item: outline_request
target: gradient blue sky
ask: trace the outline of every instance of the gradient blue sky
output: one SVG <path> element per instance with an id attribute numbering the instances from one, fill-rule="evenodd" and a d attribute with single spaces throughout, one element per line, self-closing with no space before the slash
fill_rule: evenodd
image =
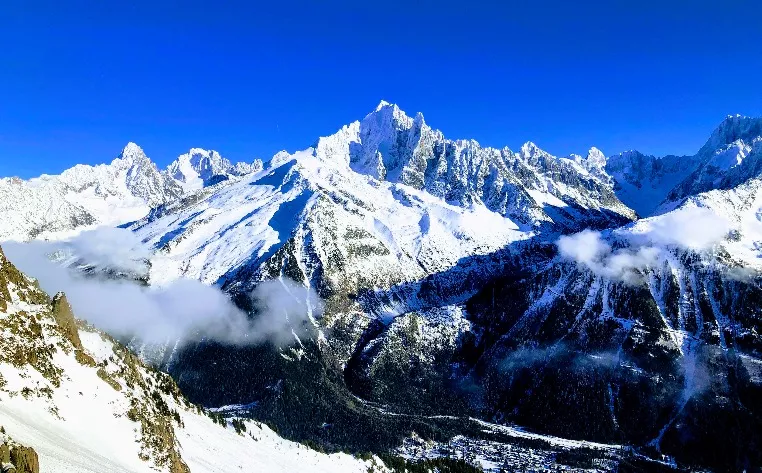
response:
<path id="1" fill-rule="evenodd" d="M 694 153 L 726 114 L 762 115 L 762 1 L 739 1 L 491 1 L 279 2 L 56 1 L 4 0 L 0 16 L 0 176 L 56 173 L 74 164 L 109 162 L 128 141 L 136 141 L 162 167 L 191 147 L 215 148 L 234 161 L 270 156 L 280 149 L 299 150 L 372 110 L 381 99 L 397 103 L 409 113 L 423 112 L 429 124 L 453 138 L 474 138 L 486 145 L 516 148 L 529 139 L 554 154 L 584 153 L 593 144 L 609 155 L 633 148 L 653 154 Z"/>

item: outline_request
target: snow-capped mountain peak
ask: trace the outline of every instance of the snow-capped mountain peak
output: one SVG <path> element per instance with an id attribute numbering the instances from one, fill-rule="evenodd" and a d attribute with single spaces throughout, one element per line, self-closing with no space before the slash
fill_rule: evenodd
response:
<path id="1" fill-rule="evenodd" d="M 738 185 L 762 172 L 762 119 L 738 115 L 729 115 L 721 122 L 698 152 L 691 156 L 679 156 L 671 155 L 660 157 L 646 155 L 634 150 L 624 152 L 606 159 L 591 150 L 586 160 L 574 160 L 588 169 L 590 161 L 603 164 L 601 178 L 610 182 L 620 199 L 643 216 L 666 212 L 680 205 L 683 200 L 691 196 L 717 188 L 730 188 Z"/>
<path id="2" fill-rule="evenodd" d="M 93 225 L 116 225 L 141 218 L 153 207 L 178 199 L 184 191 L 174 180 L 162 173 L 138 145 L 132 142 L 127 144 L 119 155 L 110 164 L 88 165 L 77 165 L 58 175 L 46 175 L 31 180 L 0 180 L 0 209 L 3 218 L 0 222 L 0 239 L 26 240 L 38 237 L 52 238 Z"/>
<path id="3" fill-rule="evenodd" d="M 532 141 L 526 141 L 520 148 L 519 153 L 522 158 L 527 159 L 532 159 L 540 156 L 548 154 L 538 146 Z"/>
<path id="4" fill-rule="evenodd" d="M 118 158 L 122 162 L 126 164 L 131 164 L 144 161 L 149 160 L 142 148 L 134 142 L 129 142 L 123 149 Z"/>
<path id="5" fill-rule="evenodd" d="M 591 147 L 588 152 L 586 159 L 586 161 L 591 167 L 595 167 L 601 169 L 605 168 L 606 163 L 607 159 L 602 151 L 595 147 Z"/>
<path id="6" fill-rule="evenodd" d="M 250 294 L 263 280 L 288 278 L 315 289 L 326 304 L 325 317 L 309 319 L 319 331 L 319 345 L 304 343 L 298 357 L 282 352 L 288 371 L 314 350 L 327 350 L 332 368 L 371 389 L 388 382 L 381 373 L 386 362 L 396 369 L 413 357 L 386 356 L 410 345 L 410 355 L 425 359 L 430 346 L 455 346 L 459 331 L 474 333 L 478 358 L 504 366 L 504 355 L 522 347 L 568 343 L 586 357 L 614 351 L 639 365 L 637 373 L 617 359 L 612 365 L 625 376 L 608 379 L 603 387 L 579 385 L 571 403 L 597 399 L 587 425 L 606 423 L 608 431 L 583 434 L 637 443 L 661 433 L 656 446 L 669 447 L 660 437 L 681 425 L 660 417 L 641 422 L 642 415 L 655 409 L 641 402 L 640 383 L 651 383 L 652 392 L 674 392 L 679 398 L 658 400 L 660 412 L 682 413 L 692 395 L 698 340 L 732 340 L 735 324 L 727 319 L 733 299 L 731 282 L 696 259 L 700 256 L 678 248 L 671 226 L 676 224 L 689 240 L 719 219 L 691 220 L 702 213 L 665 214 L 625 228 L 619 225 L 653 213 L 674 188 L 674 206 L 705 208 L 739 223 L 740 231 L 715 228 L 725 247 L 710 247 L 740 269 L 756 269 L 759 252 L 760 182 L 736 190 L 716 190 L 762 172 L 762 140 L 757 119 L 730 117 L 718 127 L 704 150 L 693 156 L 653 157 L 633 150 L 608 158 L 594 146 L 585 154 L 559 159 L 528 141 L 517 152 L 481 146 L 476 140 L 451 140 L 427 124 L 420 112 L 411 117 L 394 104 L 383 101 L 368 115 L 317 141 L 315 147 L 294 153 L 280 152 L 262 169 L 262 162 L 233 165 L 216 152 L 193 147 L 161 173 L 137 145 L 130 143 L 115 163 L 97 167 L 81 166 L 41 183 L 58 188 L 64 202 L 88 210 L 83 195 L 110 203 L 130 196 L 147 208 L 152 201 L 136 191 L 178 186 L 184 199 L 161 193 L 170 203 L 127 226 L 151 252 L 149 282 L 158 286 L 181 277 L 218 285 L 236 297 Z M 233 366 L 229 376 L 207 376 L 195 367 L 211 364 L 202 351 L 180 352 L 170 345 L 150 350 L 198 396 L 209 396 L 211 385 L 227 404 L 228 391 L 218 385 L 241 375 Z M 499 416 L 518 412 L 536 428 L 559 429 L 558 424 L 538 420 L 530 398 L 519 411 L 509 404 L 514 388 L 486 381 L 490 399 L 501 399 L 493 408 Z M 553 245 L 559 235 L 580 231 L 596 240 L 570 240 L 582 256 L 573 264 L 557 257 Z M 754 286 L 743 287 L 749 298 L 747 316 L 740 312 L 741 329 L 754 329 L 760 296 Z M 527 391 L 555 408 L 555 389 L 516 390 L 521 399 Z M 445 353 L 442 379 L 458 379 L 449 371 L 452 359 Z M 351 393 L 375 403 L 388 397 L 359 391 Z M 635 424 L 647 434 L 619 429 L 619 420 Z M 217 178 L 249 173 L 222 185 L 208 186 Z M 739 342 L 759 347 L 756 331 Z M 590 228 L 604 229 L 614 237 L 606 241 Z M 272 406 L 291 399 L 264 397 Z M 624 284 L 620 271 L 638 273 Z M 285 370 L 284 383 L 300 383 Z M 246 386 L 257 393 L 272 385 Z M 572 431 L 575 436 L 580 423 L 571 418 Z M 420 335 L 425 343 L 406 343 Z M 384 390 L 399 399 L 412 397 Z M 245 393 L 236 402 L 254 400 Z M 317 416 L 310 423 L 326 426 Z M 501 368 L 494 379 L 506 379 Z M 714 191 L 694 196 L 709 186 Z"/>
<path id="7" fill-rule="evenodd" d="M 217 151 L 198 148 L 191 148 L 189 152 L 181 155 L 167 167 L 167 173 L 181 184 L 186 191 L 199 189 L 205 186 L 215 175 L 223 175 L 230 171 L 232 167 L 231 163 L 220 155 Z"/>
<path id="8" fill-rule="evenodd" d="M 410 129 L 413 125 L 414 119 L 406 114 L 398 105 L 381 101 L 374 111 L 368 114 L 363 120 L 363 124 L 369 127 L 375 125 L 381 131 L 390 127 L 398 129 Z"/>
<path id="9" fill-rule="evenodd" d="M 379 103 L 375 109 L 376 113 L 377 112 L 381 110 L 385 107 L 388 107 L 392 106 L 396 107 L 397 106 L 390 103 L 382 99 Z"/>
<path id="10" fill-rule="evenodd" d="M 172 178 L 178 182 L 185 192 L 192 192 L 231 176 L 239 176 L 259 171 L 263 168 L 263 162 L 259 159 L 249 163 L 239 162 L 234 165 L 215 150 L 207 150 L 200 148 L 191 148 L 188 153 L 182 154 L 168 166 L 166 173 Z"/>
<path id="11" fill-rule="evenodd" d="M 686 198 L 714 189 L 729 189 L 759 175 L 762 171 L 762 117 L 755 118 L 738 115 L 727 117 L 714 131 L 706 143 L 693 158 L 694 163 L 693 170 L 687 177 L 670 191 L 661 207 L 663 211 L 673 208 Z"/>
<path id="12" fill-rule="evenodd" d="M 608 159 L 597 147 L 591 147 L 588 151 L 587 155 L 584 157 L 578 154 L 571 154 L 567 159 L 571 160 L 589 172 L 597 171 L 599 173 L 603 173 Z"/>
<path id="13" fill-rule="evenodd" d="M 707 155 L 713 154 L 717 150 L 740 140 L 748 142 L 757 137 L 762 136 L 762 117 L 754 117 L 744 116 L 740 115 L 729 115 L 721 122 L 701 149 L 698 154 Z"/>

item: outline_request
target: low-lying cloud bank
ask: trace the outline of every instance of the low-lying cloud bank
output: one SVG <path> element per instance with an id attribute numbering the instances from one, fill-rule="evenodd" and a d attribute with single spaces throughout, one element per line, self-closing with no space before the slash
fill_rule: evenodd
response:
<path id="1" fill-rule="evenodd" d="M 126 273 L 141 277 L 147 276 L 149 253 L 130 231 L 117 229 L 101 229 L 83 233 L 70 241 L 56 242 L 2 243 L 6 255 L 21 271 L 37 279 L 43 289 L 50 294 L 64 291 L 77 316 L 117 337 L 137 338 L 146 343 L 160 343 L 206 339 L 229 344 L 255 344 L 269 341 L 278 344 L 286 344 L 306 335 L 310 316 L 319 317 L 322 313 L 322 304 L 315 292 L 290 280 L 274 280 L 261 283 L 251 295 L 257 314 L 252 317 L 233 304 L 227 295 L 217 288 L 205 285 L 196 280 L 180 279 L 160 288 L 148 287 L 128 279 L 113 279 L 113 273 Z M 81 267 L 88 267 L 90 275 L 82 274 Z"/>
<path id="2" fill-rule="evenodd" d="M 666 258 L 670 247 L 698 251 L 708 250 L 723 240 L 734 227 L 729 220 L 707 209 L 701 208 L 684 208 L 662 216 L 642 221 L 627 230 L 611 232 L 611 236 L 628 246 L 614 249 L 601 232 L 586 230 L 576 234 L 560 237 L 557 244 L 561 256 L 572 260 L 601 276 L 634 284 L 642 281 L 642 270 L 658 265 Z"/>

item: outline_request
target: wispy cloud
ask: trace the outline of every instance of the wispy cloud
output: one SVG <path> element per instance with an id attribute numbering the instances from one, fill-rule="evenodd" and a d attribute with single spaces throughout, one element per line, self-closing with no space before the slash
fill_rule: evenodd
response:
<path id="1" fill-rule="evenodd" d="M 20 270 L 37 279 L 47 293 L 65 292 L 77 316 L 114 336 L 136 338 L 148 343 L 208 339 L 231 344 L 252 344 L 268 341 L 284 344 L 306 335 L 305 327 L 310 315 L 319 318 L 322 308 L 319 297 L 311 290 L 288 279 L 263 282 L 251 296 L 256 313 L 252 315 L 241 310 L 218 288 L 205 285 L 196 280 L 180 279 L 162 287 L 147 287 L 131 280 L 105 278 L 105 271 L 133 272 L 141 273 L 148 270 L 147 261 L 149 254 L 128 230 L 109 229 L 89 232 L 72 240 L 59 243 L 41 242 L 19 243 L 8 242 L 3 244 L 6 255 Z M 104 271 L 95 275 L 85 276 L 73 266 L 74 262 Z"/>
<path id="2" fill-rule="evenodd" d="M 721 242 L 734 227 L 728 220 L 705 208 L 687 208 L 675 211 L 665 215 L 644 220 L 629 228 L 612 232 L 609 237 L 624 246 L 615 249 L 601 232 L 586 230 L 576 234 L 560 237 L 557 244 L 561 256 L 574 261 L 601 276 L 634 284 L 643 280 L 642 271 L 649 267 L 653 267 L 666 258 L 670 247 L 698 251 L 704 251 Z"/>

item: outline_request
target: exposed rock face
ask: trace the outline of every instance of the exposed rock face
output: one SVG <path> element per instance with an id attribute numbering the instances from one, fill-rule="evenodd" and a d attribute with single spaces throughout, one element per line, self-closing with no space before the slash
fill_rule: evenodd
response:
<path id="1" fill-rule="evenodd" d="M 4 473 L 40 473 L 39 462 L 38 456 L 34 449 L 16 444 L 15 442 L 6 441 L 0 445 L 0 469 Z"/>
<path id="2" fill-rule="evenodd" d="M 78 323 L 73 313 L 70 305 L 64 293 L 58 293 L 53 299 L 51 312 L 58 327 L 64 337 L 71 342 L 75 350 L 75 357 L 80 364 L 91 366 L 95 366 L 96 362 L 83 348 L 79 335 Z"/>
<path id="3" fill-rule="evenodd" d="M 15 292 L 20 300 L 33 304 L 38 304 L 47 302 L 48 298 L 46 294 L 40 290 L 36 282 L 22 274 L 5 256 L 0 247 L 0 310 L 6 310 L 8 304 L 12 302 L 12 293 Z"/>
<path id="4" fill-rule="evenodd" d="M 112 165 L 118 180 L 124 175 L 125 184 L 131 194 L 147 203 L 150 208 L 177 199 L 182 196 L 183 192 L 180 186 L 158 169 L 156 165 L 149 159 L 140 147 L 133 143 L 129 143 Z"/>
<path id="5" fill-rule="evenodd" d="M 746 371 L 755 365 L 744 361 L 747 356 L 757 357 L 759 340 L 754 341 L 758 317 L 755 301 L 762 296 L 754 284 L 739 283 L 702 268 L 703 264 L 686 255 L 650 273 L 644 283 L 634 286 L 618 283 L 569 267 L 556 268 L 528 279 L 497 282 L 469 301 L 469 311 L 488 336 L 481 339 L 475 368 L 482 378 L 483 398 L 491 414 L 556 435 L 653 446 L 682 460 L 726 470 L 761 461 L 759 446 L 762 438 L 743 433 L 761 428 L 756 416 L 761 406 L 747 397 L 749 393 L 762 388 Z M 715 435 L 704 433 L 724 431 L 721 451 L 733 452 L 720 456 Z M 533 294 L 545 293 L 540 301 Z"/>
<path id="6" fill-rule="evenodd" d="M 0 295 L 6 304 L 0 311 L 0 463 L 13 463 L 17 472 L 33 473 L 67 471 L 98 473 L 109 471 L 153 471 L 165 473 L 187 473 L 257 471 L 289 472 L 298 471 L 365 473 L 373 462 L 358 460 L 346 454 L 331 455 L 314 452 L 301 445 L 286 441 L 263 424 L 234 417 L 232 424 L 223 414 L 210 412 L 190 403 L 169 375 L 147 366 L 116 340 L 77 320 L 63 294 L 57 294 L 52 301 L 28 278 L 19 272 L 2 254 L 0 249 Z"/>
<path id="7" fill-rule="evenodd" d="M 82 346 L 76 321 L 73 314 L 71 307 L 64 293 L 57 293 L 52 300 L 52 314 L 62 333 L 72 344 L 77 349 L 82 349 Z"/>
<path id="8" fill-rule="evenodd" d="M 172 411 L 163 396 L 167 395 L 176 400 L 179 406 L 190 407 L 168 375 L 150 372 L 134 355 L 111 340 L 112 353 L 108 360 L 96 362 L 92 352 L 84 346 L 76 320 L 64 293 L 59 293 L 51 301 L 37 286 L 35 282 L 22 274 L 3 256 L 0 249 L 0 291 L 7 302 L 0 312 L 0 367 L 6 364 L 25 374 L 11 384 L 0 372 L 0 395 L 19 396 L 28 399 L 38 398 L 42 403 L 48 403 L 50 412 L 58 414 L 54 393 L 68 378 L 61 356 L 70 356 L 95 374 L 125 397 L 119 404 L 131 406 L 129 412 L 120 413 L 139 425 L 140 457 L 154 463 L 156 467 L 174 473 L 186 473 L 190 470 L 179 455 L 173 422 L 180 417 Z M 32 449 L 14 447 L 10 449 L 10 460 L 20 472 L 39 472 L 38 456 Z M 87 390 L 87 385 L 77 389 Z"/>

